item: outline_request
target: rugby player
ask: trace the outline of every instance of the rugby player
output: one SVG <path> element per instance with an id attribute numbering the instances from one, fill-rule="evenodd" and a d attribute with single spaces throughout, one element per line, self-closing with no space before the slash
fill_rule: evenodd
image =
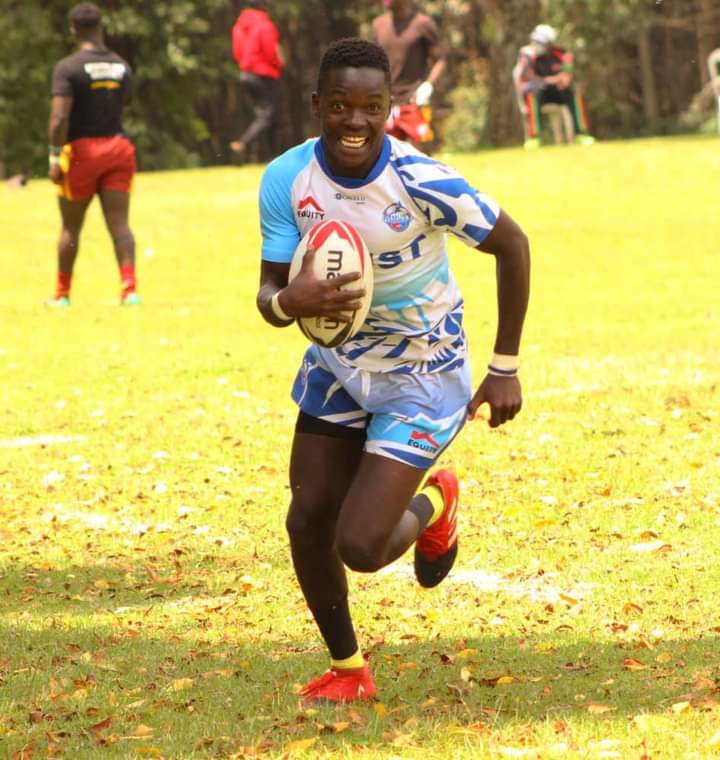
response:
<path id="1" fill-rule="evenodd" d="M 299 275 L 288 285 L 289 262 L 300 239 L 319 219 L 342 219 L 357 227 L 373 257 L 375 285 L 371 309 L 361 332 L 334 350 L 310 346 L 295 380 L 292 395 L 299 408 L 290 461 L 291 501 L 286 523 L 298 582 L 330 654 L 330 670 L 301 690 L 306 702 L 350 702 L 374 697 L 376 688 L 357 641 L 350 614 L 346 568 L 369 573 L 388 565 L 415 543 L 414 566 L 419 584 L 434 587 L 449 573 L 457 555 L 458 480 L 447 468 L 426 473 L 481 404 L 489 403 L 491 428 L 515 418 L 522 402 L 518 371 L 518 354 L 529 289 L 529 246 L 524 232 L 494 200 L 476 190 L 454 170 L 383 132 L 391 104 L 389 60 L 382 49 L 372 42 L 351 38 L 332 43 L 322 58 L 312 105 L 322 134 L 287 151 L 268 165 L 261 182 L 260 209 L 262 240 L 261 283 L 256 303 L 264 319 L 276 328 L 291 325 L 296 317 L 325 315 L 339 319 L 359 306 L 360 289 L 339 290 L 336 285 L 352 283 L 359 275 L 349 273 L 329 281 L 313 278 L 309 252 Z M 474 395 L 463 327 L 463 299 L 448 264 L 446 232 L 496 258 L 498 321 L 494 352 L 486 375 Z"/>
<path id="2" fill-rule="evenodd" d="M 99 196 L 105 222 L 113 243 L 121 280 L 120 302 L 127 306 L 141 303 L 136 290 L 135 257 L 135 240 L 128 223 L 130 192 L 136 165 L 134 145 L 122 132 L 121 113 L 130 96 L 131 72 L 128 63 L 105 46 L 101 13 L 96 5 L 84 1 L 69 11 L 70 28 L 78 43 L 78 50 L 55 65 L 52 78 L 52 96 L 49 123 L 49 177 L 57 185 L 62 225 L 58 246 L 58 272 L 55 295 L 45 303 L 53 307 L 69 307 L 73 272 L 86 211 L 95 193 Z"/>

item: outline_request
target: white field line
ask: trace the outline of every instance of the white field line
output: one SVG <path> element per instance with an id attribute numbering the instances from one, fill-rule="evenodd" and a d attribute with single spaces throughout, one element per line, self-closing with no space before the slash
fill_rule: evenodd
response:
<path id="1" fill-rule="evenodd" d="M 551 574 L 547 574 L 541 577 L 524 581 L 509 580 L 499 575 L 481 570 L 465 570 L 459 569 L 450 573 L 443 585 L 471 586 L 484 593 L 493 594 L 502 593 L 515 598 L 524 598 L 535 602 L 550 603 L 558 603 L 562 601 L 579 602 L 588 597 L 595 584 L 578 584 L 569 589 L 562 589 L 550 584 Z M 412 566 L 406 563 L 396 563 L 379 572 L 384 575 L 415 576 Z"/>

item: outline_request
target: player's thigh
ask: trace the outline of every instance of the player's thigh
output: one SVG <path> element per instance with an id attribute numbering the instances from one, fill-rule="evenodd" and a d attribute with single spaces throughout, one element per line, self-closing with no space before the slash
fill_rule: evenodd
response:
<path id="1" fill-rule="evenodd" d="M 79 200 L 71 200 L 61 196 L 58 199 L 58 205 L 60 210 L 63 228 L 73 234 L 78 234 L 82 227 L 87 209 L 92 199 L 92 196 Z"/>
<path id="2" fill-rule="evenodd" d="M 80 202 L 91 199 L 97 190 L 97 180 L 99 168 L 94 153 L 93 138 L 81 138 L 65 146 L 62 151 L 60 158 L 60 165 L 63 171 L 63 181 L 58 187 L 58 195 L 63 200 Z"/>
<path id="3" fill-rule="evenodd" d="M 100 189 L 98 192 L 100 199 L 103 215 L 107 226 L 111 233 L 118 231 L 127 226 L 129 214 L 130 193 L 126 191 L 107 189 Z"/>
<path id="4" fill-rule="evenodd" d="M 384 549 L 392 532 L 402 516 L 426 474 L 425 470 L 381 455 L 365 452 L 345 497 L 338 519 L 336 533 L 338 546 L 362 546 L 367 553 L 379 553 Z"/>
<path id="5" fill-rule="evenodd" d="M 330 543 L 334 542 L 335 526 L 338 514 L 354 477 L 361 459 L 364 445 L 364 431 L 351 429 L 306 416 L 301 411 L 294 435 L 290 463 L 290 478 L 291 500 L 287 518 L 287 527 L 292 539 L 313 541 L 323 539 Z"/>
<path id="6" fill-rule="evenodd" d="M 127 218 L 129 198 L 136 170 L 135 148 L 131 141 L 123 136 L 119 135 L 107 139 L 102 148 L 102 154 L 99 158 L 101 165 L 97 183 L 101 199 L 107 194 L 110 199 L 109 210 L 112 214 L 113 221 L 124 214 Z M 125 198 L 115 199 L 114 193 L 124 194 Z M 103 210 L 105 211 L 105 202 L 103 202 Z M 109 217 L 106 213 L 106 222 Z"/>

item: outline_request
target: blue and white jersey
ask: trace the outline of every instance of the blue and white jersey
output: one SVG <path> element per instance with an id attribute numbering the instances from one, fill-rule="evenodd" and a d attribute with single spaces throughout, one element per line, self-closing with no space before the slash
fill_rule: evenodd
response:
<path id="1" fill-rule="evenodd" d="M 260 191 L 260 209 L 263 260 L 289 264 L 300 240 L 317 221 L 337 218 L 353 225 L 365 240 L 373 259 L 374 291 L 370 312 L 360 332 L 346 343 L 330 350 L 344 366 L 376 372 L 422 373 L 444 371 L 462 366 L 466 357 L 466 341 L 462 325 L 463 300 L 449 267 L 445 235 L 449 231 L 473 248 L 482 242 L 493 228 L 499 213 L 498 204 L 469 185 L 455 170 L 415 149 L 412 145 L 387 136 L 380 157 L 367 177 L 359 180 L 334 176 L 326 163 L 321 139 L 312 139 L 285 152 L 269 164 L 263 176 Z"/>

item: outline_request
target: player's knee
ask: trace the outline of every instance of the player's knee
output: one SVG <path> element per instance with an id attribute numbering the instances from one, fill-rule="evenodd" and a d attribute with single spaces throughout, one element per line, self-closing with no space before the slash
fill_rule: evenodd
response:
<path id="1" fill-rule="evenodd" d="M 384 559 L 385 547 L 384 542 L 376 541 L 367 536 L 342 534 L 336 537 L 337 550 L 344 564 L 353 571 L 370 573 L 381 569 L 385 564 Z"/>
<path id="2" fill-rule="evenodd" d="M 331 546 L 334 541 L 334 526 L 320 517 L 322 510 L 314 510 L 311 505 L 303 504 L 294 499 L 291 505 L 286 518 L 286 529 L 292 545 L 297 547 L 301 546 L 312 547 Z"/>

